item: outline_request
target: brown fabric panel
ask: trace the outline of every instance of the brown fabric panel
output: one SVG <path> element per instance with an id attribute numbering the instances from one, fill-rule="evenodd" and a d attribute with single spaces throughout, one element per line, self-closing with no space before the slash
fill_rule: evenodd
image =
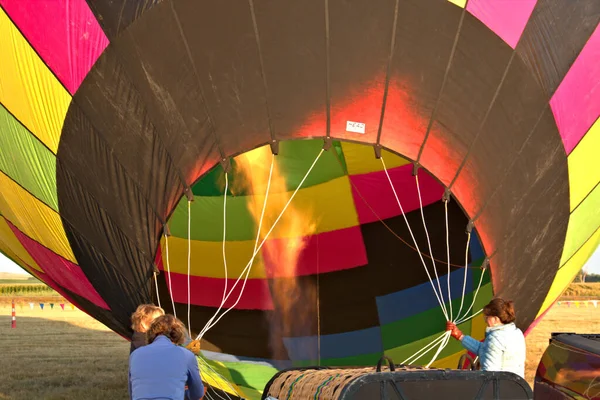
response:
<path id="1" fill-rule="evenodd" d="M 164 2 L 149 11 L 125 32 L 113 46 L 114 52 L 139 94 L 148 110 L 156 134 L 171 156 L 178 172 L 183 175 L 185 182 L 190 185 L 209 168 L 219 161 L 220 156 L 213 128 L 205 111 L 205 107 L 191 61 L 185 55 L 186 51 L 169 2 Z"/>
<path id="2" fill-rule="evenodd" d="M 86 0 L 89 6 L 108 38 L 112 41 L 116 39 L 119 34 L 147 11 L 164 0 Z"/>
<path id="3" fill-rule="evenodd" d="M 549 100 L 541 90 L 538 84 L 525 65 L 519 58 L 515 57 L 506 76 L 495 103 L 483 127 L 453 188 L 453 193 L 463 201 L 467 212 L 474 216 L 478 213 L 496 189 L 513 163 L 519 151 L 533 130 L 542 113 L 545 109 Z M 560 135 L 548 135 L 547 141 L 556 144 L 561 141 Z M 503 217 L 500 213 L 493 224 L 502 225 Z M 528 158 L 527 152 L 520 156 Z M 491 254 L 494 249 L 485 249 Z M 521 190 L 527 189 L 522 186 Z"/>
<path id="4" fill-rule="evenodd" d="M 270 141 L 270 135 L 267 115 L 266 102 L 258 52 L 249 5 L 235 0 L 212 0 L 199 2 L 194 0 L 182 0 L 174 3 L 175 11 L 181 24 L 185 37 L 192 52 L 192 59 L 198 74 L 208 110 L 222 150 L 225 155 L 230 155 L 253 148 Z M 197 86 L 190 88 L 182 88 L 179 90 L 200 90 Z M 182 53 L 183 60 L 188 58 L 186 53 Z"/>
<path id="5" fill-rule="evenodd" d="M 516 49 L 517 53 L 530 69 L 547 95 L 551 97 L 561 82 L 589 38 L 600 21 L 600 2 L 585 0 L 571 0 L 567 1 L 553 0 L 538 0 L 531 16 Z"/>
<path id="6" fill-rule="evenodd" d="M 423 162 L 435 163 L 439 165 L 439 170 L 434 171 L 445 184 L 450 183 L 478 132 L 511 56 L 512 49 L 490 30 L 468 12 L 464 19 L 454 59 L 448 75 L 447 83 L 441 97 L 436 116 L 436 123 L 425 146 L 423 153 Z M 487 171 L 481 171 L 484 180 L 488 178 Z"/>
<path id="7" fill-rule="evenodd" d="M 407 99 L 400 99 L 406 108 L 418 116 L 416 131 L 408 134 L 398 127 L 403 121 L 397 116 L 402 110 L 387 107 L 381 144 L 388 146 L 402 146 L 402 153 L 415 160 L 425 135 L 428 122 L 432 115 L 442 84 L 446 67 L 449 61 L 452 48 L 463 10 L 446 0 L 439 0 L 424 2 L 401 0 L 399 6 L 394 57 L 391 65 L 389 104 L 396 104 L 398 94 L 395 90 L 400 89 L 408 94 Z"/>
<path id="8" fill-rule="evenodd" d="M 477 221 L 476 226 L 481 226 L 480 232 L 485 231 L 484 238 L 490 248 L 497 248 L 497 255 L 492 260 L 492 274 L 495 293 L 513 299 L 519 312 L 519 323 L 524 327 L 533 320 L 546 295 L 558 267 L 565 237 L 569 214 L 568 170 L 563 146 L 555 124 L 551 110 L 547 108 L 540 122 L 508 176 L 488 205 L 485 211 Z"/>
<path id="9" fill-rule="evenodd" d="M 324 0 L 305 0 L 300 2 L 264 1 L 254 1 L 256 19 L 259 31 L 265 73 L 268 89 L 267 96 L 273 128 L 276 137 L 282 139 L 294 137 L 304 124 L 314 123 L 315 135 L 324 135 L 326 131 L 326 56 L 325 11 Z"/>

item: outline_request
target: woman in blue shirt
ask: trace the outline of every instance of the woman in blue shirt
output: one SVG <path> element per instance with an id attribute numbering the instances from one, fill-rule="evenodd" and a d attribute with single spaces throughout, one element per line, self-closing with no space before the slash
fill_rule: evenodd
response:
<path id="1" fill-rule="evenodd" d="M 182 322 L 171 315 L 164 315 L 155 319 L 146 333 L 148 345 L 139 348 L 130 354 L 129 373 L 129 388 L 132 400 L 159 399 L 179 400 L 184 398 L 186 384 L 188 388 L 188 398 L 192 400 L 199 400 L 205 395 L 205 389 L 201 380 L 197 360 L 193 353 L 179 345 L 183 343 L 185 336 L 185 328 Z"/>
<path id="2" fill-rule="evenodd" d="M 459 340 L 466 349 L 479 356 L 482 370 L 493 371 L 507 371 L 512 372 L 524 378 L 524 370 L 526 355 L 526 346 L 523 332 L 514 324 L 515 318 L 514 302 L 496 298 L 483 308 L 483 312 L 487 326 L 484 341 L 480 342 L 470 336 L 463 334 L 453 322 L 447 322 L 447 328 L 455 339 Z"/>

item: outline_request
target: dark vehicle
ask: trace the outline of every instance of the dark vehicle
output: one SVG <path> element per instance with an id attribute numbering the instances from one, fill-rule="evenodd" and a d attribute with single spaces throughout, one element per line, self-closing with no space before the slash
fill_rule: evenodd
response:
<path id="1" fill-rule="evenodd" d="M 542 357 L 537 369 L 534 386 L 535 399 L 553 400 L 557 399 L 600 399 L 600 334 L 553 333 L 548 347 Z"/>

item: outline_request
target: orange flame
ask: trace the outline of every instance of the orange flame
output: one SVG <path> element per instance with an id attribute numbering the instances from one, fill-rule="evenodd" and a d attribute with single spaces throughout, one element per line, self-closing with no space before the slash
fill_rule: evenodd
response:
<path id="1" fill-rule="evenodd" d="M 316 298 L 317 294 L 314 285 L 310 279 L 297 279 L 296 272 L 299 258 L 306 245 L 306 238 L 315 233 L 317 224 L 310 210 L 300 209 L 296 206 L 297 196 L 289 205 L 261 249 L 265 259 L 270 261 L 266 271 L 268 276 L 273 278 L 270 286 L 275 308 L 270 324 L 271 347 L 275 358 L 286 359 L 287 353 L 281 338 L 284 337 L 309 335 L 311 327 L 311 319 L 315 316 Z M 249 197 L 248 207 L 258 228 L 265 197 L 265 193 L 268 185 L 271 154 L 270 148 L 265 146 L 246 153 L 236 158 L 236 166 L 244 177 L 243 182 L 253 195 Z M 275 162 L 273 169 L 267 205 L 264 214 L 259 240 L 260 244 L 291 197 L 293 191 L 288 191 L 285 178 Z"/>

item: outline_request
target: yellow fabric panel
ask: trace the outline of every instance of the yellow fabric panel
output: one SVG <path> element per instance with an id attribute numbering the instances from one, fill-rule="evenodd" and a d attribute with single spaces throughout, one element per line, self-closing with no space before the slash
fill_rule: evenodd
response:
<path id="1" fill-rule="evenodd" d="M 471 321 L 471 331 L 470 336 L 471 336 L 479 340 L 484 338 L 487 325 L 486 325 L 483 313 L 481 313 L 474 317 Z"/>
<path id="2" fill-rule="evenodd" d="M 26 235 L 58 254 L 76 264 L 78 264 L 72 251 L 62 224 L 59 214 L 31 195 L 3 173 L 0 173 L 0 213 L 21 231 Z"/>
<path id="3" fill-rule="evenodd" d="M 382 160 L 376 159 L 374 149 L 372 146 L 366 146 L 363 144 L 359 144 L 348 142 L 342 142 L 342 148 L 348 171 L 348 174 L 353 175 L 363 174 L 371 172 L 380 171 L 383 169 L 381 161 Z M 382 156 L 388 169 L 408 164 L 411 162 L 397 155 L 386 150 L 382 150 Z"/>
<path id="4" fill-rule="evenodd" d="M 222 251 L 222 242 L 199 241 L 191 240 L 191 275 L 216 278 L 225 278 Z M 234 241 L 226 242 L 227 274 L 229 279 L 237 279 L 245 268 L 253 253 L 255 241 Z M 169 236 L 169 253 L 170 271 L 187 275 L 188 240 L 171 236 Z M 265 271 L 260 251 L 254 261 L 249 278 L 266 278 Z M 167 271 L 165 240 L 163 236 L 162 245 L 163 267 Z"/>
<path id="5" fill-rule="evenodd" d="M 558 271 L 545 300 L 538 314 L 538 317 L 550 307 L 554 302 L 565 290 L 600 244 L 600 227 L 581 248 L 574 254 L 572 258 L 565 263 Z"/>
<path id="6" fill-rule="evenodd" d="M 452 369 L 456 369 L 458 365 L 459 358 L 465 353 L 463 352 L 459 352 L 446 357 L 441 359 L 436 360 L 431 366 L 431 368 Z M 451 341 L 456 339 L 450 338 Z"/>
<path id="7" fill-rule="evenodd" d="M 0 249 L 8 255 L 15 261 L 20 260 L 27 265 L 43 273 L 43 271 L 24 248 L 4 218 L 0 218 Z M 19 265 L 23 266 L 20 262 Z"/>
<path id="8" fill-rule="evenodd" d="M 5 12 L 0 7 L 0 100 L 7 109 L 56 154 L 62 127 L 67 110 L 71 100 L 71 96 L 42 61 L 10 20 Z"/>
<path id="9" fill-rule="evenodd" d="M 464 8 L 466 5 L 466 1 L 468 0 L 447 0 L 450 2 L 462 8 Z"/>
<path id="10" fill-rule="evenodd" d="M 572 212 L 600 181 L 600 163 L 598 160 L 598 154 L 600 154 L 600 120 L 599 118 L 568 157 L 570 196 L 570 208 Z"/>

